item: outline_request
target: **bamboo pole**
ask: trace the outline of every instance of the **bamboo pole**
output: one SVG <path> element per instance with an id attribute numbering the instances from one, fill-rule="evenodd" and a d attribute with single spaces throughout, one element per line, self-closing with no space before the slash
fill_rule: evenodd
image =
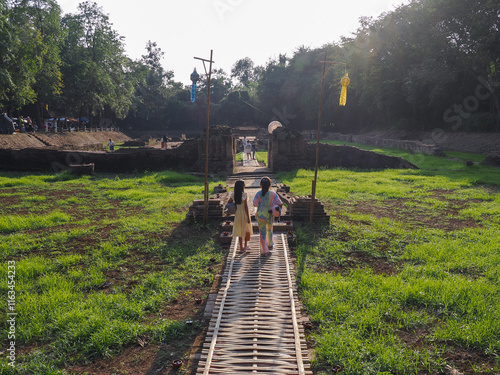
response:
<path id="1" fill-rule="evenodd" d="M 318 119 L 317 142 L 316 147 L 316 154 L 315 169 L 314 178 L 312 182 L 311 206 L 310 209 L 310 224 L 312 227 L 313 223 L 314 207 L 316 194 L 317 178 L 319 159 L 320 132 L 322 113 L 323 100 L 324 90 L 324 83 L 325 77 L 333 66 L 337 64 L 346 65 L 346 63 L 341 63 L 333 61 L 326 61 L 327 53 L 325 50 L 325 57 L 323 61 L 319 61 L 323 64 L 323 69 L 321 85 L 321 90 L 319 110 Z M 328 62 L 330 65 L 327 71 L 326 69 L 326 65 Z"/>
<path id="2" fill-rule="evenodd" d="M 322 113 L 322 109 L 324 89 L 324 85 L 326 65 L 326 56 L 327 52 L 325 50 L 325 57 L 323 63 L 323 68 L 321 86 L 321 90 L 318 120 L 317 142 L 316 149 L 316 154 L 315 169 L 314 178 L 312 182 L 311 206 L 310 209 L 310 225 L 313 226 L 314 204 L 316 192 L 317 176 L 318 165 L 319 163 L 319 155 L 320 133 L 321 121 Z"/>
<path id="3" fill-rule="evenodd" d="M 203 61 L 205 72 L 208 76 L 208 92 L 207 99 L 206 122 L 206 136 L 205 159 L 205 172 L 204 195 L 204 210 L 203 221 L 204 225 L 207 225 L 208 211 L 208 199 L 209 195 L 208 174 L 208 165 L 209 143 L 209 124 L 210 104 L 211 82 L 211 75 L 213 59 L 213 49 L 210 52 L 210 60 L 194 57 L 196 59 Z M 208 74 L 206 69 L 205 62 L 210 62 Z"/>

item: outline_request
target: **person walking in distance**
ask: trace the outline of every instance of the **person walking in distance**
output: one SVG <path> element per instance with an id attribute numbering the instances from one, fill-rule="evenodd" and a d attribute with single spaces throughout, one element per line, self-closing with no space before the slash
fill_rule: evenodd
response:
<path id="1" fill-rule="evenodd" d="M 269 250 L 273 248 L 273 217 L 271 207 L 275 205 L 282 206 L 282 202 L 277 194 L 270 190 L 271 182 L 269 177 L 263 177 L 260 182 L 261 190 L 254 196 L 253 205 L 257 207 L 256 218 L 258 224 L 260 237 L 260 248 L 262 257 L 270 255 L 270 251 Z"/>
<path id="2" fill-rule="evenodd" d="M 247 199 L 247 193 L 244 192 L 245 184 L 243 180 L 239 180 L 235 182 L 234 190 L 231 194 L 230 198 L 228 202 L 235 202 L 237 208 L 236 211 L 233 226 L 232 237 L 237 237 L 238 239 L 240 251 L 243 252 L 249 250 L 248 243 L 250 241 L 250 237 L 253 231 L 250 216 Z M 245 245 L 243 248 L 243 237 L 245 240 Z"/>

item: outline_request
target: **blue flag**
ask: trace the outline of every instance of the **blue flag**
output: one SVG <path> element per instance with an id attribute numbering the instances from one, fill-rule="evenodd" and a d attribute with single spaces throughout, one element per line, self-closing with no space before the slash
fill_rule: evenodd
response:
<path id="1" fill-rule="evenodd" d="M 196 84 L 197 83 L 193 82 L 191 90 L 191 102 L 195 103 L 196 93 Z"/>
<path id="2" fill-rule="evenodd" d="M 196 83 L 199 79 L 200 76 L 199 75 L 196 70 L 196 68 L 194 68 L 194 70 L 192 74 L 190 76 L 191 81 L 193 82 L 191 90 L 191 102 L 195 103 L 196 93 Z"/>

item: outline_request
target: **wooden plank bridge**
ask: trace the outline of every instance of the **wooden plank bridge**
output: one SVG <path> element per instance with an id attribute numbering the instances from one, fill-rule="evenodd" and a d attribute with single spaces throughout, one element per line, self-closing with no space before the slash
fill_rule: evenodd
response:
<path id="1" fill-rule="evenodd" d="M 261 257 L 259 249 L 259 235 L 253 235 L 249 244 L 251 249 L 243 254 L 238 251 L 237 242 L 233 239 L 222 281 L 198 366 L 197 375 L 220 374 L 288 374 L 311 375 L 303 327 L 300 323 L 300 311 L 293 270 L 286 235 L 282 234 L 275 234 L 272 255 L 268 257 Z"/>

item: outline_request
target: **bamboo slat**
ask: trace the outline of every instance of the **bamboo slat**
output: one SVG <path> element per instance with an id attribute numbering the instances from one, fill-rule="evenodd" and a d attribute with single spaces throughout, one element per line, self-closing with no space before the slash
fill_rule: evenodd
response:
<path id="1" fill-rule="evenodd" d="M 202 350 L 197 372 L 198 375 L 221 374 L 290 374 L 311 375 L 309 361 L 305 360 L 302 353 L 308 351 L 304 338 L 304 330 L 297 322 L 300 311 L 292 265 L 290 261 L 286 234 L 274 235 L 274 248 L 270 257 L 260 258 L 258 236 L 252 236 L 250 243 L 251 250 L 244 253 L 237 252 L 237 243 L 233 239 L 226 268 L 222 276 L 222 284 L 215 302 L 215 307 Z"/>

